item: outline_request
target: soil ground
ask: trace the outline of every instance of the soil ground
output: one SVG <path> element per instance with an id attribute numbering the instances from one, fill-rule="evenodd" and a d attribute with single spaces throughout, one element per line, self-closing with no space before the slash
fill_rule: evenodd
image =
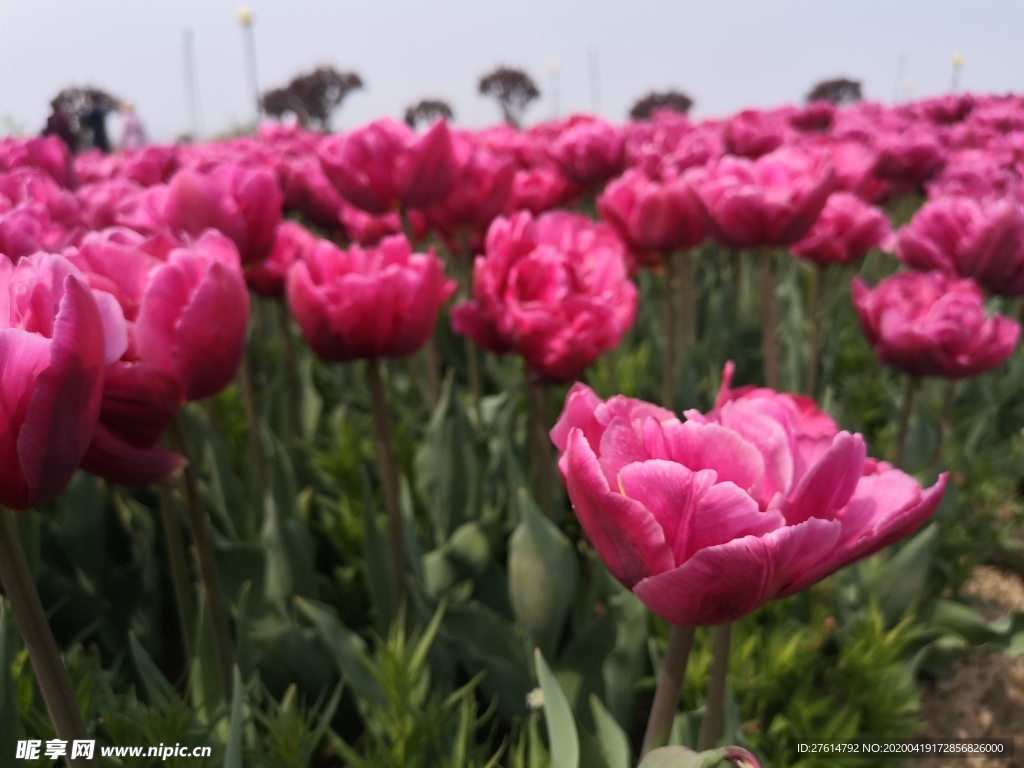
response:
<path id="1" fill-rule="evenodd" d="M 1002 654 L 978 654 L 954 663 L 949 678 L 922 687 L 922 717 L 928 725 L 924 736 L 934 739 L 949 738 L 1015 738 L 1015 754 L 1011 759 L 967 758 L 915 760 L 907 764 L 916 768 L 1024 768 L 1024 656 L 1012 658 Z M 989 566 L 978 568 L 964 590 L 975 601 L 977 610 L 989 621 L 1003 615 L 1011 608 L 1024 608 L 1024 578 Z"/>

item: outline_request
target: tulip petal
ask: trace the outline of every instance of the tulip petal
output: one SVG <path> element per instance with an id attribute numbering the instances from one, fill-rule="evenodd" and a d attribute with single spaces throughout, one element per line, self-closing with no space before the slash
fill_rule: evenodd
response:
<path id="1" fill-rule="evenodd" d="M 111 482 L 126 485 L 141 486 L 166 482 L 180 472 L 186 463 L 185 458 L 158 445 L 145 448 L 136 447 L 120 437 L 101 423 L 97 427 L 96 431 L 81 464 L 81 469 Z"/>
<path id="2" fill-rule="evenodd" d="M 609 490 L 596 457 L 581 430 L 574 428 L 569 435 L 566 451 L 561 461 L 569 496 L 584 532 L 613 575 L 629 588 L 649 575 L 671 569 L 674 564 L 672 553 L 666 542 L 664 532 L 652 514 L 639 503 Z"/>

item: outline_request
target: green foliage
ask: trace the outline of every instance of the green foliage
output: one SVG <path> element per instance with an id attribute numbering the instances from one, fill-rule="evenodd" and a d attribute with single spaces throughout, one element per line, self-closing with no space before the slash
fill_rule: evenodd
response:
<path id="1" fill-rule="evenodd" d="M 406 605 L 396 606 L 370 397 L 361 365 L 323 365 L 279 319 L 281 307 L 257 300 L 249 351 L 259 400 L 258 432 L 274 479 L 270 495 L 257 488 L 241 391 L 234 385 L 208 403 L 186 407 L 184 422 L 237 640 L 238 668 L 231 697 L 220 694 L 202 595 L 194 591 L 196 637 L 182 638 L 156 492 L 112 486 L 80 473 L 57 502 L 20 518 L 42 597 L 93 734 L 105 745 L 176 743 L 214 747 L 209 765 L 623 768 L 636 763 L 667 629 L 609 574 L 586 540 L 563 494 L 551 510 L 538 510 L 530 480 L 539 458 L 529 440 L 524 370 L 518 360 L 480 354 L 481 400 L 470 391 L 466 346 L 444 326 L 436 334 L 444 379 L 440 401 L 430 409 L 422 357 L 386 363 L 386 378 L 410 567 Z M 771 604 L 735 624 L 725 721 L 729 739 L 772 766 L 836 765 L 795 751 L 797 741 L 852 738 L 899 739 L 919 730 L 916 675 L 941 675 L 952 660 L 977 650 L 1024 653 L 1024 612 L 984 622 L 959 592 L 980 562 L 1024 563 L 1024 551 L 1006 534 L 1024 525 L 1023 356 L 1018 354 L 999 371 L 958 385 L 951 396 L 944 382 L 924 381 L 910 425 L 908 468 L 927 484 L 945 470 L 955 479 L 932 524 L 917 536 L 792 598 Z M 725 361 L 736 361 L 736 385 L 761 382 L 760 326 L 753 260 L 710 244 L 695 254 L 698 338 L 678 367 L 676 405 L 704 410 L 713 403 Z M 818 398 L 844 428 L 864 433 L 872 456 L 892 456 L 903 381 L 878 363 L 859 331 L 848 296 L 851 267 L 827 273 Z M 585 379 L 604 397 L 618 393 L 659 401 L 665 351 L 660 309 L 666 285 L 659 274 L 641 272 L 639 317 L 621 346 L 594 364 Z M 30 666 L 5 606 L 0 602 L 0 754 L 18 739 L 53 737 Z M 810 269 L 780 253 L 775 258 L 778 335 L 785 388 L 800 391 L 806 371 Z M 710 652 L 709 633 L 699 631 L 669 750 L 649 755 L 644 765 L 715 765 L 723 756 L 692 754 L 703 711 Z M 858 270 L 872 284 L 896 267 L 892 260 L 876 252 Z M 564 400 L 565 387 L 551 389 L 556 411 Z"/>

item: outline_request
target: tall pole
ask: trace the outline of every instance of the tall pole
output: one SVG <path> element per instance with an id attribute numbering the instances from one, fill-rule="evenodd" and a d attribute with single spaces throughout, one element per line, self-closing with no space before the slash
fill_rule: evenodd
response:
<path id="1" fill-rule="evenodd" d="M 955 93 L 958 87 L 961 70 L 965 61 L 964 55 L 960 53 L 955 53 L 952 58 L 952 74 L 950 92 Z"/>
<path id="2" fill-rule="evenodd" d="M 243 6 L 237 11 L 236 16 L 243 29 L 243 37 L 246 50 L 247 69 L 256 109 L 257 123 L 262 115 L 262 109 L 258 81 L 253 26 L 253 14 L 249 6 Z"/>
<path id="3" fill-rule="evenodd" d="M 184 33 L 184 49 L 185 83 L 189 109 L 190 131 L 193 141 L 200 141 L 199 115 L 197 86 L 197 80 L 195 66 L 193 31 L 187 28 Z"/>
<path id="4" fill-rule="evenodd" d="M 597 114 L 600 110 L 600 91 L 599 68 L 598 49 L 594 47 L 588 50 L 588 68 L 590 87 L 591 113 Z"/>
<path id="5" fill-rule="evenodd" d="M 893 89 L 892 102 L 895 103 L 899 97 L 899 90 L 905 74 L 906 62 L 906 53 L 901 53 L 899 57 Z"/>
<path id="6" fill-rule="evenodd" d="M 557 120 L 560 114 L 560 62 L 556 59 L 551 59 L 548 63 L 548 68 L 550 80 L 550 87 L 552 110 L 551 120 Z"/>

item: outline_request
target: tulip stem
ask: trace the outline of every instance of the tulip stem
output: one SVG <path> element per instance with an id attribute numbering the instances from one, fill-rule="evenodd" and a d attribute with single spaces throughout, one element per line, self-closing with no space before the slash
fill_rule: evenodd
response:
<path id="1" fill-rule="evenodd" d="M 825 284 L 826 270 L 825 265 L 815 265 L 810 297 L 810 324 L 808 340 L 808 353 L 806 365 L 806 394 L 813 399 L 815 395 L 819 362 L 819 352 L 821 333 L 821 307 Z"/>
<path id="2" fill-rule="evenodd" d="M 239 372 L 239 376 L 242 392 L 243 406 L 249 427 L 248 433 L 252 460 L 258 494 L 262 498 L 268 490 L 267 467 L 255 394 L 255 388 L 250 356 L 247 349 L 243 354 Z"/>
<path id="3" fill-rule="evenodd" d="M 675 329 L 673 280 L 674 276 L 673 258 L 670 254 L 665 260 L 665 268 L 662 293 L 664 332 L 663 363 L 663 381 L 662 406 L 672 411 L 675 391 Z"/>
<path id="4" fill-rule="evenodd" d="M 681 312 L 680 321 L 680 346 L 681 352 L 680 359 L 685 360 L 690 348 L 697 338 L 697 306 L 695 288 L 694 261 L 692 252 L 684 251 L 676 255 L 678 262 L 679 292 L 679 299 Z"/>
<path id="5" fill-rule="evenodd" d="M 86 729 L 69 676 L 61 658 L 36 587 L 34 579 L 18 532 L 17 523 L 11 511 L 0 505 L 0 579 L 29 656 L 37 680 L 58 738 L 67 741 L 70 750 L 71 742 L 88 738 Z M 93 761 L 77 760 L 69 761 L 72 766 L 94 765 Z"/>
<path id="6" fill-rule="evenodd" d="M 433 333 L 426 340 L 424 347 L 424 358 L 427 374 L 429 400 L 429 404 L 432 411 L 439 403 L 441 384 L 439 370 L 439 363 L 437 347 Z"/>
<path id="7" fill-rule="evenodd" d="M 233 681 L 234 651 L 228 605 L 223 592 L 214 552 L 210 523 L 200 495 L 194 462 L 189 449 L 179 414 L 170 424 L 170 436 L 176 450 L 188 459 L 183 475 L 186 504 L 198 570 L 209 612 L 216 664 L 225 700 L 230 701 Z"/>
<path id="8" fill-rule="evenodd" d="M 764 363 L 765 382 L 768 388 L 778 390 L 779 386 L 778 364 L 776 342 L 774 295 L 773 262 L 773 252 L 769 249 L 763 249 L 758 253 L 759 267 L 759 273 L 758 277 L 760 297 L 762 328 L 762 344 Z"/>
<path id="9" fill-rule="evenodd" d="M 668 643 L 659 675 L 657 686 L 641 750 L 640 759 L 653 749 L 663 746 L 667 742 L 678 707 L 679 700 L 694 639 L 695 629 L 691 627 L 683 627 L 672 625 L 669 636 Z"/>
<path id="10" fill-rule="evenodd" d="M 957 380 L 948 380 L 945 384 L 945 389 L 940 417 L 940 426 L 935 448 L 929 462 L 929 466 L 933 467 L 941 460 L 946 439 L 953 432 L 953 408 L 956 394 Z"/>
<path id="11" fill-rule="evenodd" d="M 168 560 L 171 574 L 172 588 L 174 593 L 185 650 L 190 662 L 195 656 L 198 633 L 195 620 L 196 612 L 192 591 L 192 585 L 182 529 L 170 487 L 166 484 L 159 487 L 159 495 L 160 499 L 159 512 L 168 552 Z"/>
<path id="12" fill-rule="evenodd" d="M 703 751 L 713 748 L 721 737 L 725 693 L 729 664 L 731 637 L 731 622 L 714 627 L 713 631 L 712 650 L 712 658 L 705 705 L 705 711 L 698 738 L 697 751 Z"/>
<path id="13" fill-rule="evenodd" d="M 382 364 L 379 358 L 367 359 L 367 373 L 373 401 L 378 455 L 388 527 L 390 553 L 391 579 L 394 591 L 392 606 L 393 618 L 397 618 L 403 606 L 405 597 L 405 586 L 406 558 L 402 520 L 398 500 L 398 481 L 392 447 L 390 425 L 381 371 Z"/>
<path id="14" fill-rule="evenodd" d="M 550 403 L 548 386 L 542 382 L 535 381 L 531 378 L 529 385 L 530 411 L 534 444 L 533 456 L 537 503 L 544 514 L 550 519 L 554 519 L 553 498 L 553 452 L 549 434 Z"/>
<path id="15" fill-rule="evenodd" d="M 302 435 L 302 423 L 300 407 L 301 396 L 295 348 L 292 339 L 288 311 L 283 302 L 275 302 L 274 312 L 277 320 L 281 341 L 282 364 L 284 368 L 286 385 L 288 390 L 286 398 L 292 438 L 299 439 Z"/>
<path id="16" fill-rule="evenodd" d="M 474 410 L 477 421 L 478 429 L 483 429 L 482 392 L 482 387 L 479 356 L 474 342 L 467 336 L 464 338 L 468 368 L 469 381 Z"/>
<path id="17" fill-rule="evenodd" d="M 904 383 L 902 402 L 897 431 L 893 463 L 898 468 L 903 469 L 905 446 L 909 429 L 909 423 L 913 407 L 914 399 L 920 381 L 919 377 L 907 376 Z"/>

